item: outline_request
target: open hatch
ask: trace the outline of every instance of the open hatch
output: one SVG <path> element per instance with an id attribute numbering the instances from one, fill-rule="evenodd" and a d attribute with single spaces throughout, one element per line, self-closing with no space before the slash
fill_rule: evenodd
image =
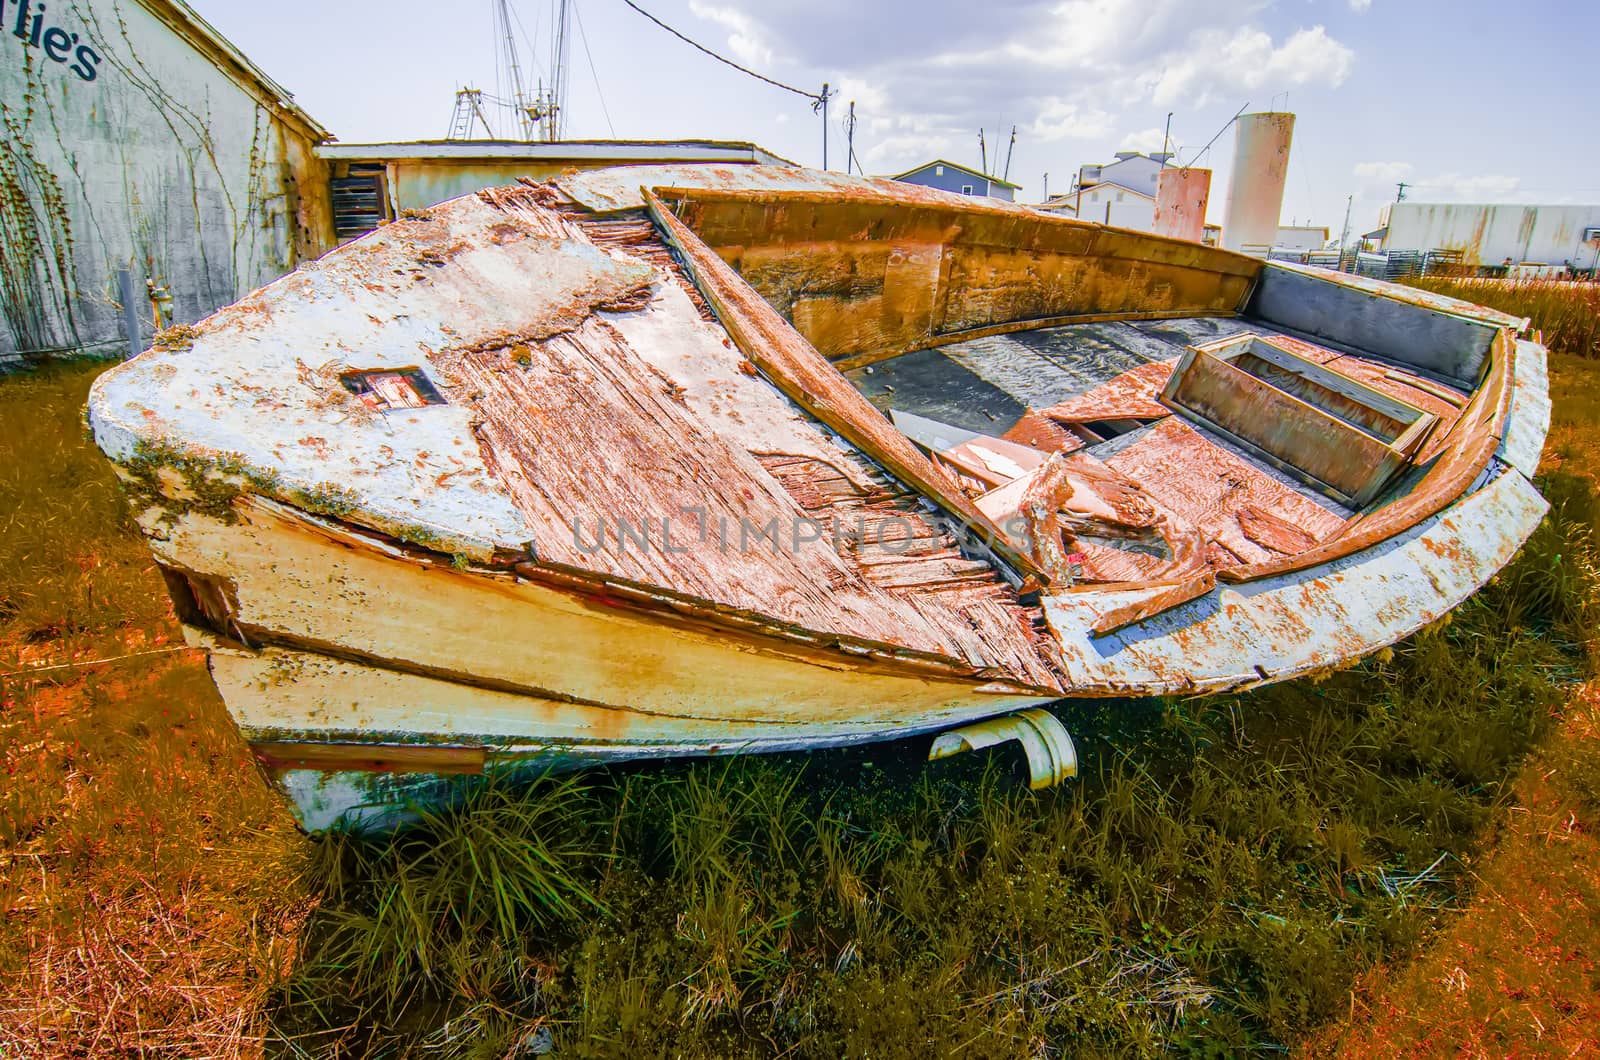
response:
<path id="1" fill-rule="evenodd" d="M 1369 504 L 1416 455 L 1440 421 L 1437 416 L 1319 364 L 1266 337 L 1249 334 L 1187 350 L 1161 392 L 1161 403 L 1196 423 L 1217 432 L 1264 461 L 1355 510 Z"/>

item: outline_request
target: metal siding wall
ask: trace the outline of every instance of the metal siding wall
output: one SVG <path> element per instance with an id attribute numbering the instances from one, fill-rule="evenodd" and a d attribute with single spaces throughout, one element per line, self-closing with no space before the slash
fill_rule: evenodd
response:
<path id="1" fill-rule="evenodd" d="M 983 177 L 969 174 L 950 166 L 946 166 L 944 175 L 938 176 L 931 166 L 924 170 L 898 179 L 904 182 L 960 194 L 963 186 L 971 185 L 973 196 L 983 196 L 987 180 Z M 1009 189 L 995 188 L 997 195 Z"/>
<path id="2" fill-rule="evenodd" d="M 1582 241 L 1583 229 L 1600 226 L 1600 205 L 1557 205 L 1535 206 L 1488 204 L 1437 204 L 1402 202 L 1390 207 L 1389 234 L 1384 248 L 1401 251 L 1460 250 L 1468 264 L 1497 265 L 1509 258 L 1514 262 L 1537 261 L 1556 265 L 1569 260 L 1577 268 L 1593 268 L 1600 248 Z"/>

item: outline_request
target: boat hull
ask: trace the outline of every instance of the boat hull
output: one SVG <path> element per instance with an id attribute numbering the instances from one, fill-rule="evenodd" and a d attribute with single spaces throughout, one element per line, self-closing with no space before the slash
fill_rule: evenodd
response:
<path id="1" fill-rule="evenodd" d="M 330 828 L 379 829 L 391 826 L 419 805 L 439 805 L 484 776 L 519 778 L 629 760 L 803 751 L 915 736 L 1049 701 L 1036 696 L 976 695 L 947 687 L 929 687 L 924 702 L 891 718 L 826 722 L 669 716 L 484 689 L 312 653 L 268 648 L 247 650 L 190 627 L 190 634 L 210 649 L 211 672 L 221 694 L 271 781 L 288 797 L 301 827 L 314 832 Z M 876 694 L 873 679 L 835 672 L 826 679 L 841 703 Z"/>
<path id="2" fill-rule="evenodd" d="M 504 571 L 458 569 L 446 558 L 399 550 L 376 538 L 257 499 L 236 502 L 233 522 L 191 511 L 167 523 L 152 509 L 144 525 L 193 641 L 209 649 L 213 678 L 236 724 L 307 830 L 388 827 L 413 804 L 443 801 L 466 777 L 534 773 L 629 759 L 793 751 L 892 739 L 941 730 L 1058 699 L 1060 691 L 949 673 L 933 660 L 872 654 L 849 645 L 704 625 L 692 612 L 646 610 L 636 599 L 538 583 Z"/>

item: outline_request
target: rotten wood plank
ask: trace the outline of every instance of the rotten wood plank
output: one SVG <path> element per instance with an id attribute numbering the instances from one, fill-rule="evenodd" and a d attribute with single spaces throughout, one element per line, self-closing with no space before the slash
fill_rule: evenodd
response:
<path id="1" fill-rule="evenodd" d="M 895 476 L 938 504 L 974 533 L 993 544 L 994 551 L 1023 574 L 1044 578 L 1030 557 L 1013 548 L 961 491 L 932 465 L 920 451 L 884 419 L 792 326 L 651 193 L 645 193 L 652 217 L 682 255 L 690 274 L 746 357 L 794 402 L 851 442 Z"/>

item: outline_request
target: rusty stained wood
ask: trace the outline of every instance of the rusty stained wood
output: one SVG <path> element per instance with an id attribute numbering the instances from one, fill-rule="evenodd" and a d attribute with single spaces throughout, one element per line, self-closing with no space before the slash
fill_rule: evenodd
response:
<path id="1" fill-rule="evenodd" d="M 720 320 L 746 357 L 795 403 L 856 446 L 892 474 L 947 511 L 1023 574 L 1043 576 L 1029 557 L 1013 548 L 964 494 L 874 408 L 804 337 L 652 194 L 645 193 L 653 218 L 682 256 L 694 282 L 715 309 Z"/>
<path id="2" fill-rule="evenodd" d="M 1222 566 L 1268 561 L 1276 555 L 1253 540 L 1241 524 L 1241 513 L 1252 509 L 1267 513 L 1300 529 L 1314 544 L 1339 534 L 1345 526 L 1346 516 L 1302 495 L 1244 458 L 1201 435 L 1179 417 L 1169 417 L 1153 427 L 1131 445 L 1106 459 L 1108 466 L 1141 483 L 1144 489 L 1185 523 L 1198 529 L 1207 539 L 1221 544 L 1238 561 L 1229 564 L 1225 554 Z"/>
<path id="3" fill-rule="evenodd" d="M 605 322 L 594 321 L 541 344 L 529 367 L 520 367 L 509 349 L 437 358 L 483 417 L 479 430 L 487 462 L 530 524 L 552 528 L 538 540 L 538 562 L 584 569 L 747 611 L 766 614 L 793 626 L 963 659 L 978 669 L 996 662 L 972 644 L 960 620 L 939 622 L 929 609 L 880 591 L 834 550 L 831 541 L 801 524 L 806 514 L 752 456 L 706 426 L 674 391 L 674 381 L 651 370 Z"/>
<path id="4" fill-rule="evenodd" d="M 940 343 L 1063 322 L 1239 312 L 1261 264 L 1204 247 L 1050 217 L 965 203 L 904 203 L 864 189 L 852 193 L 770 192 L 743 194 L 692 188 L 657 188 L 660 197 L 674 205 L 684 221 L 826 355 L 854 366 Z"/>
<path id="5" fill-rule="evenodd" d="M 942 656 L 981 672 L 1004 671 L 1048 687 L 1055 683 L 1045 659 L 1053 647 L 1031 635 L 1035 619 L 986 565 L 982 598 L 957 600 L 949 594 L 951 564 L 898 565 L 892 582 L 872 575 L 870 554 L 838 553 L 833 521 L 805 508 L 807 480 L 855 494 L 887 494 L 880 472 L 796 411 L 770 383 L 738 369 L 750 367 L 714 325 L 692 313 L 692 290 L 647 221 L 648 236 L 629 219 L 608 220 L 595 231 L 582 219 L 568 218 L 573 238 L 588 238 L 627 261 L 645 261 L 659 270 L 653 301 L 595 318 L 541 343 L 508 339 L 435 354 L 434 363 L 451 381 L 454 399 L 476 410 L 485 461 L 530 525 L 550 528 L 536 539 L 537 563 L 596 573 L 813 631 Z M 900 536 L 917 527 L 935 537 L 912 494 L 893 504 L 860 504 L 843 536 L 864 526 L 878 553 L 894 554 Z M 523 215 L 548 211 L 531 191 L 498 195 L 499 206 Z M 778 480 L 767 468 L 786 462 L 804 472 Z M 841 379 L 844 395 L 862 401 Z"/>
<path id="6" fill-rule="evenodd" d="M 1172 374 L 1176 359 L 1138 366 L 1082 394 L 1039 411 L 1044 416 L 1061 423 L 1081 423 L 1125 419 L 1162 419 L 1172 412 L 1156 399 Z"/>
<path id="7" fill-rule="evenodd" d="M 1197 532 L 1154 499 L 1143 486 L 1084 452 L 1066 456 L 1052 455 L 1030 473 L 984 495 L 977 503 L 992 519 L 1010 528 L 1022 528 L 1038 562 L 1066 584 L 1073 554 L 1083 557 L 1081 577 L 1088 582 L 1110 584 L 1181 580 L 1196 572 L 1206 559 L 1204 543 Z"/>
<path id="8" fill-rule="evenodd" d="M 1352 520 L 1342 533 L 1311 550 L 1263 564 L 1246 565 L 1219 571 L 1220 580 L 1239 583 L 1294 573 L 1359 552 L 1438 514 L 1467 493 L 1477 478 L 1487 470 L 1503 435 L 1511 400 L 1513 367 L 1518 343 L 1509 330 L 1501 330 L 1491 346 L 1485 375 L 1463 412 L 1450 429 L 1424 477 L 1406 493 Z"/>
<path id="9" fill-rule="evenodd" d="M 1404 456 L 1395 453 L 1387 443 L 1224 359 L 1196 349 L 1182 361 L 1162 395 L 1169 407 L 1253 451 L 1254 455 L 1305 481 L 1345 504 L 1359 508 L 1403 464 Z"/>

